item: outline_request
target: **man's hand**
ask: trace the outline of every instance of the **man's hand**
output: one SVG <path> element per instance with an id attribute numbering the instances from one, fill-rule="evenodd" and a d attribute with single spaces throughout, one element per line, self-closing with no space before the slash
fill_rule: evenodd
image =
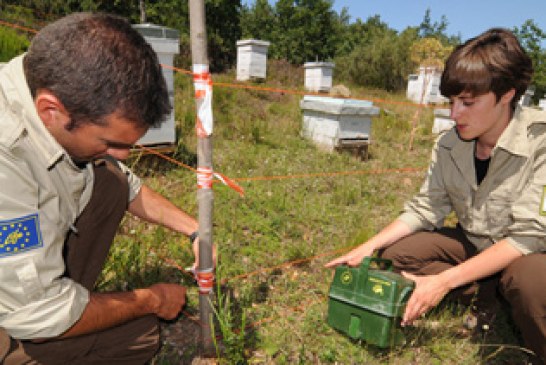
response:
<path id="1" fill-rule="evenodd" d="M 192 246 L 195 259 L 192 269 L 195 272 L 197 269 L 199 261 L 199 238 L 197 238 L 193 241 Z M 213 267 L 216 267 L 217 256 L 217 252 L 216 247 L 214 244 L 212 248 L 212 253 Z"/>
<path id="2" fill-rule="evenodd" d="M 159 317 L 168 320 L 176 318 L 186 303 L 186 288 L 177 284 L 157 283 L 148 288 L 151 294 L 151 299 L 152 311 Z"/>
<path id="3" fill-rule="evenodd" d="M 401 272 L 403 276 L 415 282 L 415 288 L 407 304 L 402 321 L 402 325 L 408 325 L 434 307 L 439 303 L 450 290 L 447 284 L 441 275 L 418 276 L 404 272 Z"/>
<path id="4" fill-rule="evenodd" d="M 95 332 L 109 328 L 149 314 L 154 314 L 163 319 L 173 319 L 179 314 L 186 302 L 186 288 L 177 284 L 161 283 L 157 283 L 147 288 L 137 289 L 127 292 L 105 293 L 91 293 L 88 304 L 79 320 L 69 329 L 60 336 L 63 338 L 72 337 Z"/>

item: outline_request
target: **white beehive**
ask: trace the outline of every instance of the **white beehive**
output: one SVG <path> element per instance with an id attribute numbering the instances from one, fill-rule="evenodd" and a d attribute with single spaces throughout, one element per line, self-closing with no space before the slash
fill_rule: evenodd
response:
<path id="1" fill-rule="evenodd" d="M 254 78 L 261 79 L 266 79 L 267 52 L 270 42 L 251 39 L 247 40 L 241 40 L 237 41 L 237 80 L 242 81 L 246 81 Z"/>
<path id="2" fill-rule="evenodd" d="M 305 76 L 305 89 L 309 91 L 318 92 L 329 92 L 332 86 L 333 71 L 334 67 L 334 63 L 326 62 L 308 62 L 304 64 Z"/>
<path id="3" fill-rule="evenodd" d="M 441 79 L 441 71 L 436 68 L 430 67 L 419 67 L 419 74 L 413 74 L 408 76 L 407 97 L 408 99 L 416 103 L 431 104 L 440 104 L 448 102 L 448 99 L 441 95 L 439 88 Z"/>
<path id="4" fill-rule="evenodd" d="M 538 105 L 540 109 L 545 110 L 546 110 L 546 98 L 542 98 L 544 99 L 540 99 Z"/>
<path id="5" fill-rule="evenodd" d="M 441 109 L 434 109 L 434 119 L 433 123 L 432 132 L 438 134 L 446 130 L 452 129 L 455 124 L 455 120 L 450 119 L 450 109 L 446 108 Z"/>
<path id="6" fill-rule="evenodd" d="M 150 128 L 148 131 L 137 143 L 143 145 L 153 145 L 174 144 L 176 140 L 175 124 L 174 120 L 174 77 L 172 68 L 174 56 L 179 53 L 179 33 L 177 30 L 157 25 L 146 23 L 148 24 L 137 24 L 132 26 L 143 35 L 145 39 L 151 46 L 158 56 L 159 61 L 162 65 L 171 66 L 162 68 L 163 75 L 166 81 L 170 102 L 173 108 L 171 113 L 159 128 Z"/>
<path id="7" fill-rule="evenodd" d="M 519 103 L 522 106 L 530 106 L 532 101 L 532 97 L 534 96 L 534 88 L 530 86 L 520 98 Z"/>
<path id="8" fill-rule="evenodd" d="M 379 108 L 374 106 L 371 101 L 313 96 L 306 96 L 300 101 L 300 106 L 303 112 L 303 122 L 302 135 L 310 139 L 318 146 L 329 151 L 347 149 L 358 150 L 363 158 L 367 152 L 367 147 L 370 142 L 372 117 L 379 114 Z"/>

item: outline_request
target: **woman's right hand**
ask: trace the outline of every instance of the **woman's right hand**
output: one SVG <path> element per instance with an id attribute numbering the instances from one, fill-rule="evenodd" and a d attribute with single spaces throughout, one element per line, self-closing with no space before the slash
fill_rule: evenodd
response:
<path id="1" fill-rule="evenodd" d="M 364 243 L 359 246 L 346 254 L 335 259 L 324 265 L 328 268 L 335 267 L 342 264 L 346 264 L 350 266 L 357 266 L 360 264 L 364 257 L 372 256 L 374 249 L 371 244 Z"/>

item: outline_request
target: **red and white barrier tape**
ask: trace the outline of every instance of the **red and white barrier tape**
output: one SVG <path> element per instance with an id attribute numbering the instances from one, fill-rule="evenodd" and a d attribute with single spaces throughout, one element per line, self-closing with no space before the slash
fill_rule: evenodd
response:
<path id="1" fill-rule="evenodd" d="M 198 189 L 212 189 L 213 177 L 215 177 L 225 185 L 238 192 L 240 196 L 244 196 L 244 191 L 242 187 L 232 180 L 224 175 L 213 171 L 211 167 L 197 167 L 197 185 Z"/>
<path id="2" fill-rule="evenodd" d="M 208 270 L 196 270 L 196 277 L 197 283 L 199 287 L 199 293 L 202 294 L 208 294 L 212 291 L 214 283 L 214 273 L 212 269 Z"/>
<path id="3" fill-rule="evenodd" d="M 212 81 L 207 64 L 193 64 L 193 77 L 195 93 L 195 99 L 203 99 L 197 111 L 196 130 L 198 137 L 204 138 L 211 135 L 213 130 L 212 98 Z"/>

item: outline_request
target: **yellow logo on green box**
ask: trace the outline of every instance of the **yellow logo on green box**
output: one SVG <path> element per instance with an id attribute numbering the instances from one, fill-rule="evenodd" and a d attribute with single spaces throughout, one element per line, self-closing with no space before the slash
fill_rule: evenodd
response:
<path id="1" fill-rule="evenodd" d="M 351 271 L 347 270 L 342 273 L 340 279 L 341 279 L 341 283 L 345 285 L 349 285 L 352 281 L 353 279 L 353 275 Z"/>

